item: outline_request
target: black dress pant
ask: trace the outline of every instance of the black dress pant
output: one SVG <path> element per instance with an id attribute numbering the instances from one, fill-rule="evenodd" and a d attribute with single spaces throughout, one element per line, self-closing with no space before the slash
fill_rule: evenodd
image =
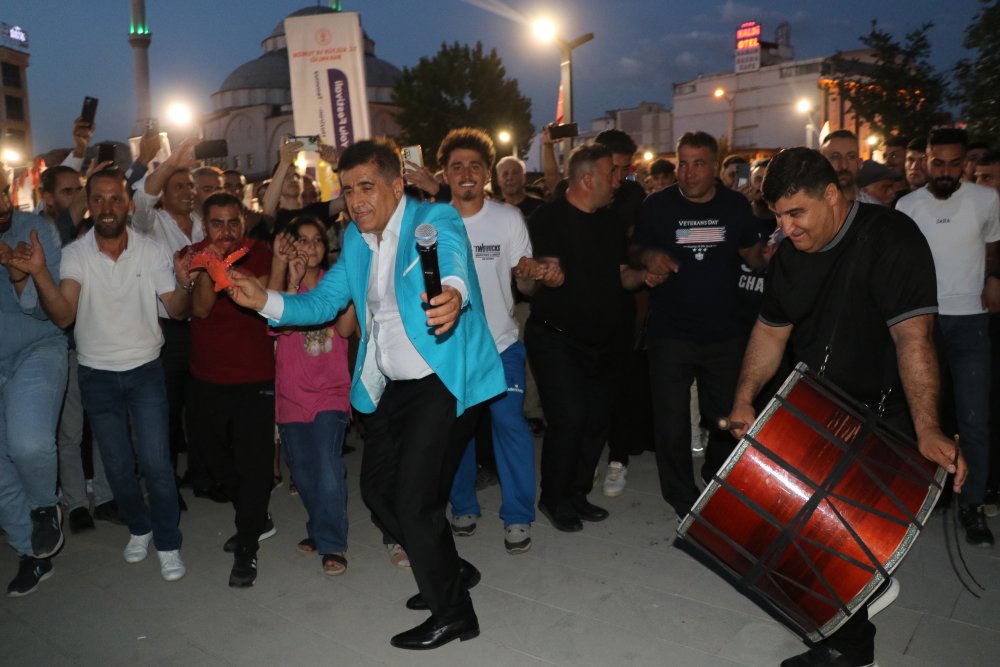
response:
<path id="1" fill-rule="evenodd" d="M 233 502 L 238 543 L 241 548 L 255 553 L 267 519 L 273 472 L 274 444 L 274 382 L 269 382 L 228 385 L 211 383 L 193 378 L 190 387 L 187 419 L 189 430 L 189 443 L 205 460 L 212 475 L 223 487 Z"/>
<path id="2" fill-rule="evenodd" d="M 418 380 L 389 381 L 375 412 L 366 417 L 367 436 L 363 452 L 360 483 L 362 498 L 376 518 L 379 527 L 406 550 L 418 588 L 435 619 L 447 622 L 472 611 L 471 599 L 459 575 L 460 562 L 445 511 L 453 479 L 465 448 L 473 434 L 483 404 L 467 408 L 460 417 L 456 417 L 456 400 L 435 374 Z"/>
<path id="3" fill-rule="evenodd" d="M 690 391 L 693 381 L 697 379 L 700 411 L 709 423 L 710 431 L 702 473 L 703 480 L 711 479 L 737 443 L 728 432 L 718 429 L 716 421 L 730 413 L 746 341 L 742 337 L 724 341 L 707 343 L 658 337 L 650 337 L 649 342 L 649 366 L 653 405 L 656 457 L 662 497 L 674 508 L 678 516 L 685 516 L 700 494 L 692 474 Z"/>
<path id="4" fill-rule="evenodd" d="M 604 345 L 591 344 L 572 337 L 548 326 L 533 315 L 525 326 L 525 344 L 535 377 L 547 423 L 541 457 L 540 502 L 556 511 L 569 506 L 574 499 L 586 496 L 592 489 L 595 469 L 608 436 L 612 398 L 613 345 L 611 341 Z"/>

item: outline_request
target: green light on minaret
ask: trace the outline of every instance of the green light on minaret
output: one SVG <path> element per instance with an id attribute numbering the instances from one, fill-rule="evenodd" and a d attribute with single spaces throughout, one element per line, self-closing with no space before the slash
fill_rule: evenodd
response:
<path id="1" fill-rule="evenodd" d="M 342 4 L 341 0 L 330 0 L 329 4 L 330 8 L 337 12 L 342 12 Z"/>
<path id="2" fill-rule="evenodd" d="M 150 34 L 147 26 L 141 25 L 136 26 L 135 24 L 130 22 L 130 31 L 129 31 L 132 36 L 137 34 L 142 35 Z"/>

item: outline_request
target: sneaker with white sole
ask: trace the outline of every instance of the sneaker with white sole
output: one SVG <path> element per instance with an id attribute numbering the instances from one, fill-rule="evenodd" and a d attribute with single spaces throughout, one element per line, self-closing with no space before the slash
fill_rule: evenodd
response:
<path id="1" fill-rule="evenodd" d="M 888 585 L 884 585 L 868 602 L 868 617 L 870 619 L 882 611 L 898 598 L 900 590 L 900 584 L 896 578 L 890 577 L 888 581 Z"/>
<path id="2" fill-rule="evenodd" d="M 505 535 L 504 542 L 507 553 L 512 554 L 519 554 L 528 551 L 531 547 L 530 525 L 526 524 L 511 524 L 505 528 Z"/>
<path id="3" fill-rule="evenodd" d="M 161 567 L 161 574 L 164 580 L 169 581 L 175 581 L 180 579 L 186 574 L 186 568 L 180 555 L 179 550 L 171 550 L 169 551 L 158 551 L 158 556 Z"/>
<path id="4" fill-rule="evenodd" d="M 611 461 L 608 465 L 607 471 L 603 483 L 603 495 L 609 497 L 614 497 L 619 496 L 624 492 L 626 485 L 627 466 L 617 461 Z"/>
<path id="5" fill-rule="evenodd" d="M 476 530 L 478 517 L 470 514 L 468 515 L 462 515 L 453 517 L 451 521 L 451 527 L 452 533 L 456 536 L 460 536 L 465 537 L 474 535 Z"/>
<path id="6" fill-rule="evenodd" d="M 60 504 L 38 508 L 30 511 L 30 518 L 32 525 L 31 541 L 34 558 L 39 559 L 46 559 L 57 553 L 64 543 L 64 537 L 61 526 L 62 516 L 62 510 Z"/>
<path id="7" fill-rule="evenodd" d="M 148 556 L 148 548 L 153 536 L 152 531 L 143 535 L 130 535 L 129 541 L 124 550 L 124 557 L 127 563 L 137 563 L 142 561 Z"/>
<path id="8" fill-rule="evenodd" d="M 7 595 L 11 597 L 19 597 L 27 595 L 35 591 L 39 583 L 49 578 L 53 572 L 53 567 L 49 559 L 38 559 L 28 555 L 21 555 L 17 574 L 7 587 Z"/>
<path id="9" fill-rule="evenodd" d="M 400 569 L 407 570 L 411 570 L 411 565 L 407 554 L 401 545 L 394 543 L 384 545 L 389 555 L 392 565 Z"/>

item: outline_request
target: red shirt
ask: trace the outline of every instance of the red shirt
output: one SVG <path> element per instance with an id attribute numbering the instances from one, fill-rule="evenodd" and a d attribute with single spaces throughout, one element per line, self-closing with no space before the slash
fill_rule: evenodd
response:
<path id="1" fill-rule="evenodd" d="M 273 339 L 268 334 L 266 320 L 255 312 L 238 306 L 223 292 L 219 292 L 215 303 L 207 318 L 192 317 L 191 324 L 192 337 L 190 359 L 191 376 L 203 381 L 220 384 L 243 384 L 273 381 L 275 372 Z M 242 271 L 257 276 L 268 276 L 272 257 L 270 246 L 259 241 L 246 239 L 251 251 L 235 265 Z"/>

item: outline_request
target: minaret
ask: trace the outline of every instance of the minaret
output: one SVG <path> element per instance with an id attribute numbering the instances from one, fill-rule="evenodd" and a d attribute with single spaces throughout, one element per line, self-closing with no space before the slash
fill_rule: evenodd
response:
<path id="1" fill-rule="evenodd" d="M 129 37 L 129 42 L 132 47 L 135 71 L 136 123 L 133 129 L 132 136 L 138 137 L 144 133 L 147 127 L 147 121 L 152 118 L 150 96 L 148 50 L 151 40 L 151 36 L 146 19 L 144 0 L 131 0 L 131 15 Z"/>

